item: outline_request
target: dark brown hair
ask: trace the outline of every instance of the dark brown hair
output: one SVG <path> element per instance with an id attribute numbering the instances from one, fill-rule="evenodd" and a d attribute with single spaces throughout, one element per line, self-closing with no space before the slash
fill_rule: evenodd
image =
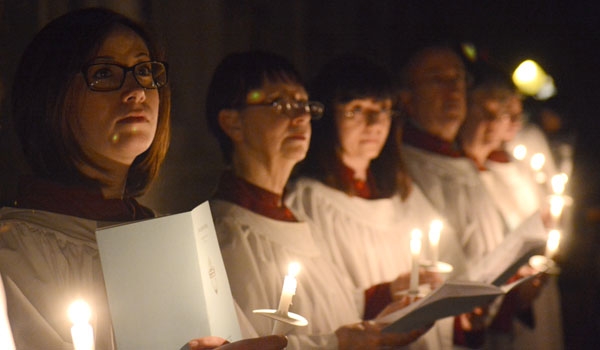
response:
<path id="1" fill-rule="evenodd" d="M 206 108 L 206 117 L 209 128 L 218 141 L 225 161 L 230 164 L 232 158 L 233 146 L 232 142 L 220 127 L 218 119 L 220 110 L 241 108 L 245 105 L 247 95 L 250 91 L 262 87 L 266 81 L 283 81 L 303 85 L 302 79 L 294 67 L 288 60 L 281 56 L 273 53 L 260 51 L 251 51 L 239 53 L 233 53 L 225 57 L 220 63 L 213 74 L 207 93 Z"/>
<path id="2" fill-rule="evenodd" d="M 54 20 L 47 25 L 36 35 L 23 54 L 16 73 L 12 96 L 12 110 L 17 132 L 21 141 L 24 153 L 35 175 L 50 180 L 66 184 L 81 183 L 97 185 L 94 181 L 85 177 L 76 167 L 76 163 L 89 161 L 80 148 L 69 125 L 69 120 L 74 116 L 75 104 L 79 95 L 73 88 L 74 81 L 84 65 L 93 57 L 108 35 L 120 26 L 130 29 L 143 39 L 153 60 L 164 60 L 164 53 L 158 49 L 155 41 L 143 27 L 126 17 L 110 10 L 98 8 L 89 8 L 71 12 Z M 170 89 L 168 84 L 159 90 L 159 110 L 157 130 L 151 147 L 135 159 L 129 170 L 125 191 L 126 196 L 135 196 L 143 194 L 157 175 L 161 164 L 166 155 L 170 139 Z"/>
<path id="3" fill-rule="evenodd" d="M 299 166 L 298 175 L 312 177 L 332 187 L 347 193 L 351 193 L 338 178 L 336 167 L 341 161 L 337 152 L 339 145 L 339 137 L 334 115 L 335 105 L 347 103 L 355 99 L 370 98 L 378 100 L 390 99 L 394 101 L 392 81 L 387 71 L 382 67 L 366 58 L 350 55 L 346 55 L 333 60 L 324 66 L 309 87 L 310 98 L 322 102 L 325 106 L 323 118 L 311 124 L 313 129 L 310 146 L 306 159 Z M 390 197 L 397 193 L 401 194 L 404 199 L 409 189 L 409 181 L 401 160 L 397 130 L 400 120 L 393 119 L 388 137 L 379 156 L 371 161 L 370 168 L 375 180 L 379 197 Z"/>

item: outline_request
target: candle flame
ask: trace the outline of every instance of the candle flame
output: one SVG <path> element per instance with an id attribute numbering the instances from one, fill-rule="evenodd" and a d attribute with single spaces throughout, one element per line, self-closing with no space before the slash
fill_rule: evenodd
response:
<path id="1" fill-rule="evenodd" d="M 532 156 L 530 163 L 531 168 L 535 171 L 540 171 L 543 167 L 546 161 L 545 156 L 541 153 L 537 153 Z"/>
<path id="2" fill-rule="evenodd" d="M 293 262 L 289 264 L 288 269 L 288 275 L 292 277 L 296 277 L 300 271 L 301 267 L 299 263 L 295 262 Z"/>
<path id="3" fill-rule="evenodd" d="M 430 225 L 429 238 L 430 242 L 434 244 L 438 244 L 440 239 L 440 235 L 443 225 L 441 221 L 436 219 L 432 221 Z"/>
<path id="4" fill-rule="evenodd" d="M 420 254 L 421 247 L 422 231 L 418 229 L 414 229 L 411 233 L 410 247 L 411 251 L 412 254 L 416 255 Z"/>
<path id="5" fill-rule="evenodd" d="M 70 305 L 68 310 L 69 318 L 73 324 L 83 324 L 88 323 L 91 316 L 91 310 L 89 306 L 85 301 L 80 299 L 75 301 Z"/>
<path id="6" fill-rule="evenodd" d="M 521 144 L 519 145 L 517 145 L 513 150 L 513 157 L 518 160 L 524 160 L 527 154 L 527 147 Z"/>
<path id="7" fill-rule="evenodd" d="M 560 216 L 563 210 L 565 204 L 565 200 L 563 196 L 558 195 L 554 195 L 550 197 L 550 212 L 552 216 L 556 218 Z"/>
<path id="8" fill-rule="evenodd" d="M 549 231 L 548 236 L 546 248 L 546 256 L 551 257 L 558 249 L 559 244 L 560 240 L 560 231 L 555 229 Z"/>
<path id="9" fill-rule="evenodd" d="M 561 173 L 561 174 L 554 175 L 551 180 L 551 185 L 554 193 L 559 195 L 564 193 L 566 185 L 568 181 L 568 177 L 565 173 Z"/>

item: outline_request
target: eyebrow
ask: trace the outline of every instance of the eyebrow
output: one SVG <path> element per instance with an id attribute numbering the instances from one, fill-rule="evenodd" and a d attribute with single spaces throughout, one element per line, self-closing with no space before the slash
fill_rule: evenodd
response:
<path id="1" fill-rule="evenodd" d="M 115 61 L 115 57 L 113 56 L 108 55 L 106 56 L 97 56 L 93 57 L 92 61 L 98 60 Z M 134 56 L 135 59 L 142 58 L 150 58 L 150 54 L 145 52 L 141 52 Z"/>

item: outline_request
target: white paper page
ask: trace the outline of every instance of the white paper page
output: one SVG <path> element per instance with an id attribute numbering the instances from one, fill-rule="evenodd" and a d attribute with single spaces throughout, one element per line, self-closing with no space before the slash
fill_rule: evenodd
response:
<path id="1" fill-rule="evenodd" d="M 400 333 L 405 332 L 429 325 L 439 319 L 464 313 L 473 311 L 475 307 L 485 306 L 494 300 L 498 296 L 503 294 L 502 290 L 496 286 L 473 282 L 448 281 L 422 299 L 415 302 L 400 310 L 375 320 L 378 322 L 391 324 L 384 329 L 385 332 L 395 332 Z"/>
<path id="2" fill-rule="evenodd" d="M 520 226 L 506 236 L 500 245 L 493 251 L 485 256 L 473 266 L 469 267 L 469 280 L 477 281 L 497 285 L 502 285 L 537 251 L 544 247 L 546 239 L 546 231 L 543 225 L 539 212 L 536 212 L 522 223 Z"/>
<path id="3" fill-rule="evenodd" d="M 159 349 L 178 349 L 191 339 L 211 335 L 217 335 L 235 340 L 241 338 L 230 291 L 219 250 L 213 243 L 216 239 L 209 207 L 207 201 L 195 209 L 194 214 L 189 212 L 98 230 L 97 237 L 118 349 L 154 348 Z M 211 280 L 216 283 L 218 293 L 207 293 L 208 288 L 214 291 L 215 287 L 202 285 Z M 205 249 L 198 245 L 206 242 L 211 246 Z M 196 215 L 196 232 L 192 215 Z M 222 329 L 210 326 L 219 325 Z M 229 303 L 229 307 L 222 306 Z"/>

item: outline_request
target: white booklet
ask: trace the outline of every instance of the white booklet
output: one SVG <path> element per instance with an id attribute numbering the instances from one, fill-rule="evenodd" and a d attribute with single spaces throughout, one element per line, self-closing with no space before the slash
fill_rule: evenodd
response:
<path id="1" fill-rule="evenodd" d="M 477 307 L 482 307 L 487 305 L 493 301 L 496 297 L 507 293 L 514 287 L 522 283 L 532 277 L 532 276 L 521 279 L 511 284 L 500 287 L 484 283 L 467 281 L 447 281 L 422 299 L 416 301 L 404 308 L 382 317 L 375 319 L 375 321 L 381 323 L 389 325 L 384 328 L 384 332 L 403 333 L 433 324 L 437 320 L 447 317 L 461 314 L 471 312 Z"/>
<path id="2" fill-rule="evenodd" d="M 204 202 L 192 211 L 138 222 L 98 229 L 96 233 L 117 345 L 119 349 L 179 349 L 192 339 L 210 335 L 217 336 L 233 341 L 241 339 L 241 333 L 208 202 Z"/>
<path id="3" fill-rule="evenodd" d="M 536 254 L 542 253 L 546 243 L 547 233 L 542 221 L 540 214 L 536 212 L 527 219 L 518 227 L 507 235 L 499 246 L 481 259 L 474 265 L 469 267 L 469 275 L 466 279 L 474 281 L 484 282 L 498 286 L 505 284 L 530 257 Z"/>

